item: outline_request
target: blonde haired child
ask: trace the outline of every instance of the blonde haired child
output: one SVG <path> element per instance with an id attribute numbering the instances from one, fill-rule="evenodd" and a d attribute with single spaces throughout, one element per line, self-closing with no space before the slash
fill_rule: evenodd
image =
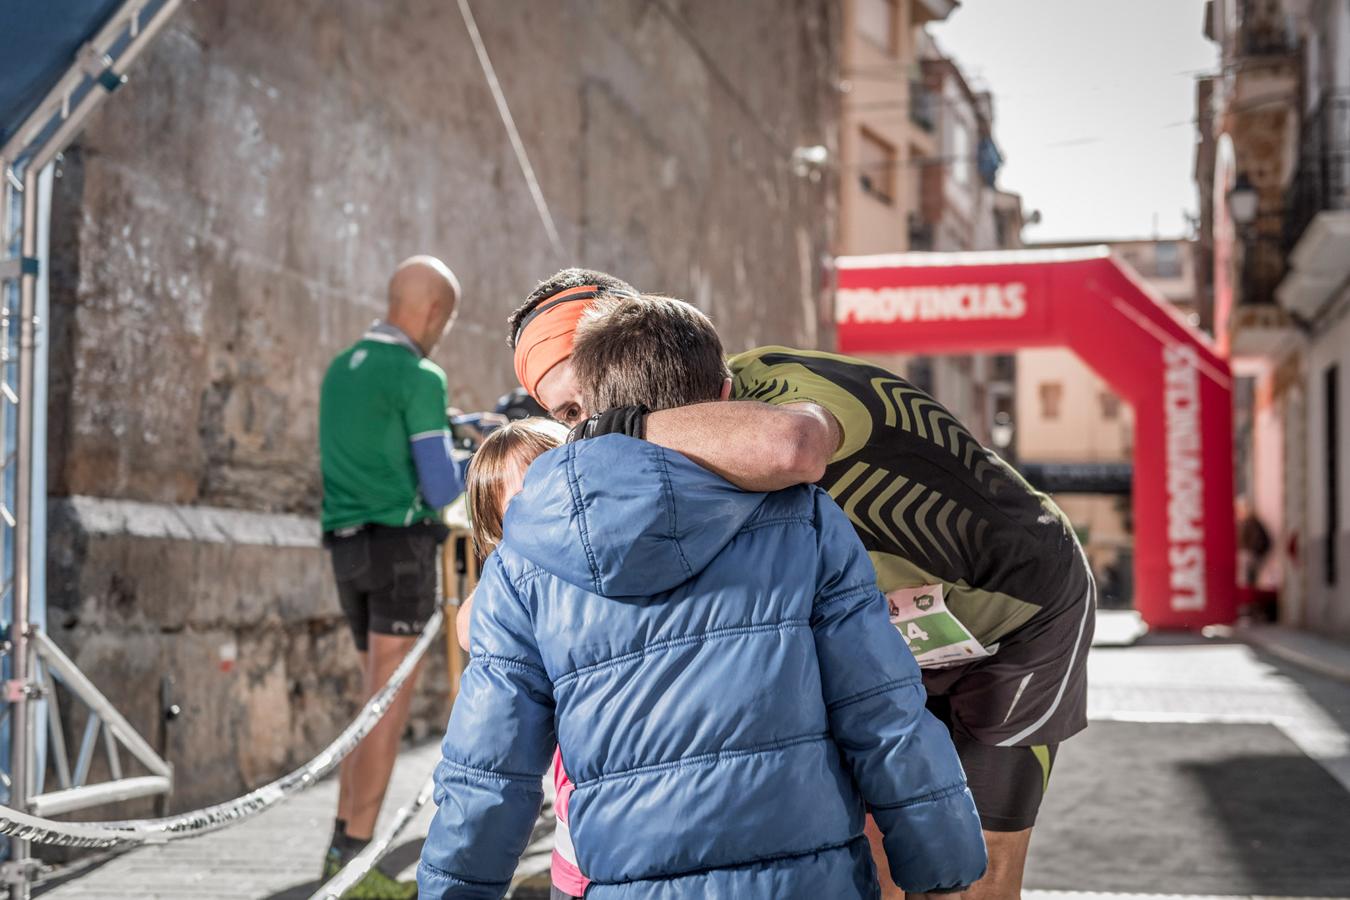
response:
<path id="1" fill-rule="evenodd" d="M 563 443 L 567 437 L 567 429 L 555 421 L 536 417 L 514 421 L 490 433 L 475 454 L 469 466 L 467 484 L 467 500 L 474 531 L 474 539 L 479 553 L 485 557 L 501 539 L 504 512 L 511 498 L 521 490 L 526 470 L 537 457 Z"/>
<path id="2" fill-rule="evenodd" d="M 476 452 L 469 467 L 466 490 L 476 549 L 481 556 L 487 556 L 501 540 L 503 519 L 507 505 L 522 488 L 526 472 L 533 461 L 544 453 L 561 445 L 567 438 L 568 430 L 557 422 L 540 417 L 514 421 L 491 433 Z M 568 833 L 567 805 L 573 786 L 563 770 L 560 754 L 555 752 L 553 776 L 558 795 L 555 805 L 557 820 L 552 868 L 552 899 L 582 897 L 588 882 L 577 868 Z M 461 646 L 468 652 L 472 600 L 471 596 L 460 608 L 456 621 L 457 636 Z"/>

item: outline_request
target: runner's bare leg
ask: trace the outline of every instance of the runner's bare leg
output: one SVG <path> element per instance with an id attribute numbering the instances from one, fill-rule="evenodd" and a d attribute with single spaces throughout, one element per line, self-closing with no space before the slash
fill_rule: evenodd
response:
<path id="1" fill-rule="evenodd" d="M 344 822 L 349 820 L 352 810 L 353 795 L 352 790 L 352 774 L 354 770 L 354 762 L 359 751 L 359 745 L 342 760 L 339 769 L 339 797 L 336 817 Z M 364 651 L 357 651 L 359 669 L 362 674 L 362 692 L 361 699 L 362 705 L 369 698 L 365 684 L 365 675 L 368 664 L 367 660 L 368 654 Z"/>
<path id="2" fill-rule="evenodd" d="M 984 832 L 989 858 L 989 866 L 985 876 L 963 895 L 968 900 L 1020 900 L 1023 880 L 1032 828 L 1016 832 Z"/>
<path id="3" fill-rule="evenodd" d="M 421 667 L 420 661 L 385 714 L 354 752 L 349 785 L 350 802 L 347 830 L 348 835 L 359 840 L 367 840 L 372 836 L 396 758 L 409 713 L 416 683 Z M 416 642 L 417 638 L 372 633 L 366 669 L 366 700 L 379 690 Z"/>
<path id="4" fill-rule="evenodd" d="M 878 875 L 881 887 L 881 894 L 882 900 L 904 900 L 906 894 L 894 884 L 890 876 L 889 864 L 883 848 L 881 833 L 872 816 L 866 816 L 865 833 L 868 839 L 872 856 Z"/>
<path id="5" fill-rule="evenodd" d="M 989 865 L 985 875 L 968 890 L 959 895 L 964 900 L 1020 900 L 1026 860 L 1032 829 L 1015 832 L 983 832 L 989 857 Z M 937 900 L 953 895 L 913 894 L 910 899 L 931 898 Z M 904 893 L 888 894 L 883 893 L 884 898 L 904 897 Z"/>

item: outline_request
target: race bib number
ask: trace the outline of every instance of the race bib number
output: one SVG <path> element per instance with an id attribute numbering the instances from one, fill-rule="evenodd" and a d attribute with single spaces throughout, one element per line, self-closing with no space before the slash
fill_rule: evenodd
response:
<path id="1" fill-rule="evenodd" d="M 962 663 L 991 655 L 991 651 L 982 646 L 956 617 L 945 606 L 942 585 L 927 585 L 894 590 L 886 595 L 891 622 L 905 639 L 920 668 L 934 668 Z"/>

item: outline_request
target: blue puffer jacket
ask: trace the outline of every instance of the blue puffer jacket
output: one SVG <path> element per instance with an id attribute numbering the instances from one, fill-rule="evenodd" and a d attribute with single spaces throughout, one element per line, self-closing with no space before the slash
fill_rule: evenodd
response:
<path id="1" fill-rule="evenodd" d="M 680 455 L 625 436 L 608 436 L 562 447 L 537 459 L 506 517 L 504 543 L 488 562 L 475 601 L 471 655 L 436 769 L 436 813 L 418 867 L 420 898 L 501 898 L 524 849 L 542 800 L 541 783 L 556 739 L 575 787 L 568 812 L 580 869 L 593 881 L 586 898 L 800 898 L 812 900 L 878 897 L 877 878 L 863 833 L 865 804 L 882 829 L 892 878 L 908 892 L 958 888 L 979 879 L 987 861 L 979 822 L 949 735 L 927 711 L 919 669 L 888 617 L 869 558 L 842 511 L 819 488 L 802 487 L 769 494 L 744 493 Z"/>

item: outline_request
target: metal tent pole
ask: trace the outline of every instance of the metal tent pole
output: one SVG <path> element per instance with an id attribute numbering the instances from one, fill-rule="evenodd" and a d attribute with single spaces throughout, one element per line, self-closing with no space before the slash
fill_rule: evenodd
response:
<path id="1" fill-rule="evenodd" d="M 39 261 L 35 280 L 33 374 L 32 388 L 27 391 L 32 418 L 30 469 L 29 584 L 27 610 L 31 633 L 35 640 L 47 627 L 46 559 L 47 555 L 47 449 L 50 324 L 50 240 L 51 204 L 56 165 L 51 161 L 38 170 L 36 188 L 36 257 Z M 47 762 L 48 730 L 45 726 L 48 713 L 47 693 L 43 685 L 40 649 L 35 644 L 32 648 L 30 677 L 37 690 L 29 715 L 33 723 L 32 771 L 30 801 L 43 793 Z"/>
<path id="2" fill-rule="evenodd" d="M 37 241 L 38 169 L 29 165 L 23 175 L 21 257 L 25 263 L 20 282 L 20 302 L 18 380 L 14 554 L 11 679 L 6 684 L 6 698 L 11 704 L 11 768 L 10 807 L 26 811 L 32 785 L 33 718 L 29 701 L 34 682 L 31 675 L 32 657 L 29 635 L 30 546 L 32 517 L 31 475 L 32 467 L 32 394 L 34 351 L 34 310 L 37 275 L 29 261 L 36 261 Z M 29 841 L 16 837 L 11 843 L 10 897 L 25 900 L 29 897 L 30 879 Z"/>

